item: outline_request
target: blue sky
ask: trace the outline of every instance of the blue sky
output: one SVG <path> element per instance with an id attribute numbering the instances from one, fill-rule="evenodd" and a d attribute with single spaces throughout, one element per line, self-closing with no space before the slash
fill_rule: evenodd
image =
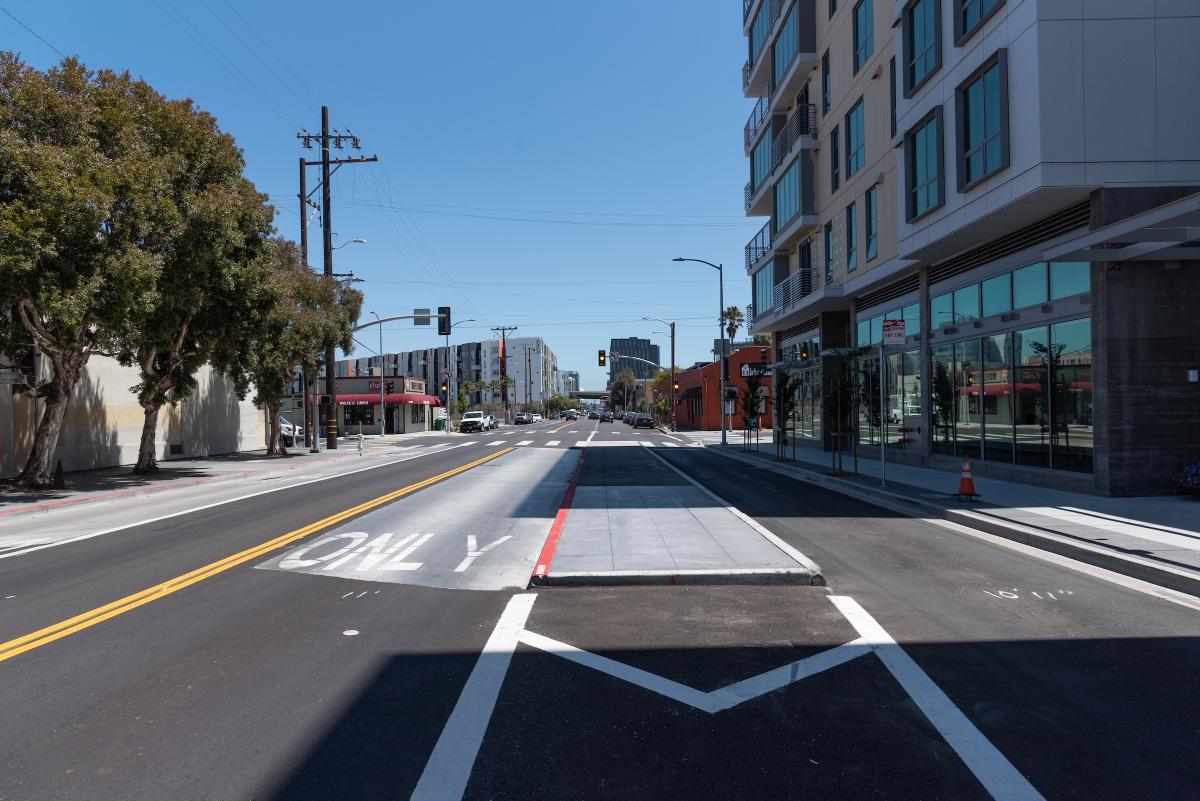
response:
<path id="1" fill-rule="evenodd" d="M 381 163 L 345 167 L 333 178 L 333 227 L 339 240 L 368 239 L 336 251 L 336 268 L 364 278 L 365 308 L 385 316 L 449 304 L 456 319 L 477 318 L 456 327 L 453 342 L 490 338 L 490 326 L 518 325 L 518 335 L 542 335 L 558 356 L 560 368 L 580 370 L 585 387 L 603 386 L 595 355 L 614 336 L 648 336 L 668 349 L 663 325 L 639 321 L 643 315 L 677 320 L 677 361 L 684 366 L 708 357 L 716 332 L 717 272 L 701 265 L 673 265 L 674 255 L 692 256 L 726 264 L 726 304 L 744 306 L 751 298 L 742 249 L 761 223 L 743 218 L 742 191 L 748 172 L 740 141 L 750 103 L 740 95 L 740 68 L 746 55 L 737 0 L 654 0 L 462 2 L 399 0 L 345 4 L 224 0 L 121 0 L 113 3 L 0 1 L 50 46 L 0 13 L 0 47 L 17 51 L 33 66 L 47 67 L 63 53 L 79 55 L 89 67 L 127 68 L 170 97 L 188 96 L 214 115 L 245 151 L 248 175 L 276 204 L 279 233 L 298 238 L 297 160 L 304 152 L 294 136 L 300 128 L 319 132 L 321 103 L 329 104 L 333 127 L 352 130 Z M 397 323 L 385 326 L 385 350 L 404 350 L 441 344 L 435 331 Z M 320 266 L 320 224 L 312 221 L 310 263 Z M 374 349 L 378 337 L 370 331 L 360 341 Z"/>

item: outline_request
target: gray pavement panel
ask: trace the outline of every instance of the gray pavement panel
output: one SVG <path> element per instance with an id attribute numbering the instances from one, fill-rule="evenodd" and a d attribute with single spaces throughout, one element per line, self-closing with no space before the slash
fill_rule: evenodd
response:
<path id="1" fill-rule="evenodd" d="M 650 454 L 639 449 L 627 448 L 609 449 L 589 449 L 579 481 L 579 487 L 596 486 L 671 486 L 686 485 L 685 481 L 659 462 Z"/>

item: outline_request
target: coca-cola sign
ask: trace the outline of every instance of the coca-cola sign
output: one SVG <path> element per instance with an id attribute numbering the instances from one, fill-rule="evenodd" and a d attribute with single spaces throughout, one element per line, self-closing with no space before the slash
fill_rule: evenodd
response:
<path id="1" fill-rule="evenodd" d="M 378 392 L 380 389 L 380 379 L 373 379 L 369 381 L 368 387 L 368 391 Z M 394 392 L 394 380 L 387 380 L 386 385 L 386 391 L 389 393 Z"/>

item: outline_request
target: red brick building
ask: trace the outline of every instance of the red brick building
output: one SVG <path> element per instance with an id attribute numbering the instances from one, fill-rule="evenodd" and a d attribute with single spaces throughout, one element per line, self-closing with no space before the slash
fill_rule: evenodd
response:
<path id="1" fill-rule="evenodd" d="M 721 430 L 720 361 L 715 361 L 676 373 L 676 379 L 680 387 L 676 393 L 676 421 L 679 428 L 698 430 Z M 754 346 L 741 348 L 730 353 L 727 358 L 728 367 L 727 386 L 737 390 L 736 408 L 729 421 L 730 430 L 745 429 L 743 399 L 748 386 L 747 378 L 743 376 L 743 365 L 759 365 L 764 363 L 763 348 Z M 771 406 L 767 403 L 762 414 L 757 414 L 759 428 L 771 427 Z M 664 379 L 654 386 L 655 392 L 669 398 L 671 389 L 669 379 Z M 772 380 L 768 369 L 759 380 L 764 393 L 771 394 Z"/>

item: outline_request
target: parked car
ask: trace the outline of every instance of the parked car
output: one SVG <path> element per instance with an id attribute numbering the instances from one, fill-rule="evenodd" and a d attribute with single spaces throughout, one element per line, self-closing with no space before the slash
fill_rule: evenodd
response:
<path id="1" fill-rule="evenodd" d="M 645 413 L 639 413 L 634 416 L 633 423 L 633 428 L 654 428 L 652 415 Z"/>
<path id="2" fill-rule="evenodd" d="M 524 424 L 528 424 L 532 422 L 531 415 L 525 412 L 517 412 L 514 417 L 513 423 L 519 425 Z"/>
<path id="3" fill-rule="evenodd" d="M 493 430 L 498 429 L 499 423 L 496 417 L 490 414 L 486 416 L 487 423 L 486 430 Z"/>
<path id="4" fill-rule="evenodd" d="M 576 421 L 578 418 L 578 413 L 574 410 L 567 410 L 565 413 L 565 418 L 569 421 Z"/>
<path id="5" fill-rule="evenodd" d="M 303 440 L 304 436 L 304 429 L 302 425 L 296 425 L 281 416 L 279 421 L 281 432 L 281 438 L 286 446 L 292 446 L 299 440 Z"/>
<path id="6" fill-rule="evenodd" d="M 588 413 L 588 419 L 592 420 L 596 420 L 601 418 L 601 414 L 593 410 Z"/>
<path id="7" fill-rule="evenodd" d="M 601 414 L 598 417 L 600 423 L 613 423 L 613 417 L 612 412 L 606 411 Z"/>
<path id="8" fill-rule="evenodd" d="M 481 411 L 468 411 L 463 416 L 459 424 L 459 430 L 464 433 L 488 431 L 488 415 Z"/>
<path id="9" fill-rule="evenodd" d="M 539 423 L 544 421 L 542 415 L 535 413 L 531 415 L 530 420 L 531 423 Z"/>

